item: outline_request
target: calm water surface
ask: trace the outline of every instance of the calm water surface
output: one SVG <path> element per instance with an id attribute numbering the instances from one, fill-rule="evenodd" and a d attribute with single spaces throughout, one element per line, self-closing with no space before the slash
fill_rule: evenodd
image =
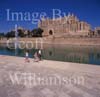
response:
<path id="1" fill-rule="evenodd" d="M 43 59 L 52 60 L 60 61 L 69 62 L 81 63 L 90 64 L 100 65 L 100 47 L 90 47 L 86 46 L 88 47 L 84 46 L 69 46 L 65 45 L 67 46 L 59 45 L 45 45 L 42 50 L 42 57 Z M 25 49 L 21 50 L 22 49 L 11 50 L 13 49 L 8 49 L 8 48 L 4 46 L 0 46 L 0 55 L 6 55 L 17 56 L 24 57 L 25 55 Z M 32 58 L 35 52 L 36 51 L 38 50 L 34 48 L 32 49 L 30 49 L 29 52 L 29 56 Z"/>

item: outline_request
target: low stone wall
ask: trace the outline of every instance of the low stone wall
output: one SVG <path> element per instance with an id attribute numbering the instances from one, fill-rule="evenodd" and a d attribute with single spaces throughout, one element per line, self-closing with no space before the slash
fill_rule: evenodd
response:
<path id="1" fill-rule="evenodd" d="M 45 37 L 43 38 L 19 38 L 19 41 L 30 42 L 31 40 L 32 43 L 36 43 L 37 40 L 38 43 L 42 41 L 42 43 L 47 44 L 60 44 L 73 45 L 82 45 L 91 46 L 89 45 L 96 46 L 100 46 L 100 38 L 76 38 L 78 37 L 74 38 L 69 37 L 71 38 L 61 38 L 49 37 Z M 1 42 L 2 44 L 7 42 L 7 39 L 2 39 L 4 40 L 0 40 L 0 44 Z"/>

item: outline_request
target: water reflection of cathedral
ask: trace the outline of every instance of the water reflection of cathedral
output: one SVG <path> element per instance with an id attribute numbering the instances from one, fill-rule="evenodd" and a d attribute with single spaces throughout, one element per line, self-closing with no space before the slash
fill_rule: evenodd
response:
<path id="1" fill-rule="evenodd" d="M 66 49 L 60 50 L 62 49 L 49 48 L 48 49 L 44 49 L 43 52 L 44 56 L 45 54 L 44 58 L 46 59 L 55 60 L 64 61 L 73 62 L 84 63 L 88 63 L 89 61 L 89 56 L 87 52 L 86 53 L 82 52 L 74 51 L 70 51 Z"/>

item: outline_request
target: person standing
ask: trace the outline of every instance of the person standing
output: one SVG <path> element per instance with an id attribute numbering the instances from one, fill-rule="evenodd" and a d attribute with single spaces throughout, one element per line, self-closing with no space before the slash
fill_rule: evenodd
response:
<path id="1" fill-rule="evenodd" d="M 30 62 L 29 57 L 29 53 L 30 52 L 26 51 L 25 56 L 25 62 Z"/>
<path id="2" fill-rule="evenodd" d="M 39 48 L 38 55 L 40 60 L 41 60 L 42 54 L 41 50 Z"/>

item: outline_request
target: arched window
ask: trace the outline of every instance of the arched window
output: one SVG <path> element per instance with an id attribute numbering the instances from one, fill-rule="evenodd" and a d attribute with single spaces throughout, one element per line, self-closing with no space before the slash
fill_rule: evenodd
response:
<path id="1" fill-rule="evenodd" d="M 49 35 L 53 35 L 53 31 L 51 30 L 49 30 Z"/>

